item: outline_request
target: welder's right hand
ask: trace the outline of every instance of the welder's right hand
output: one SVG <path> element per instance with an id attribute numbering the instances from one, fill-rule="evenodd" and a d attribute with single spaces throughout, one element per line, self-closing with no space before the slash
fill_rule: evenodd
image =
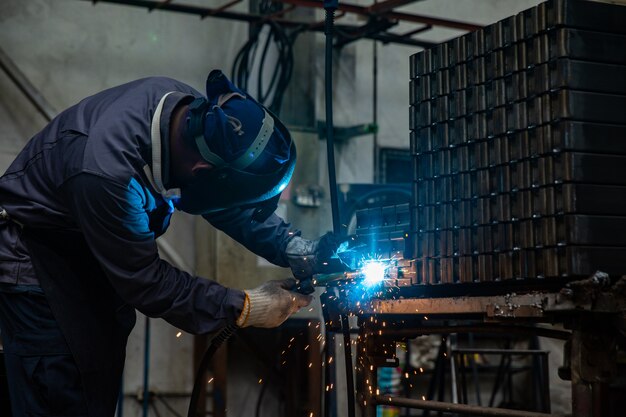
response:
<path id="1" fill-rule="evenodd" d="M 246 327 L 251 326 L 268 328 L 277 327 L 282 323 L 291 315 L 299 310 L 300 308 L 308 306 L 312 300 L 311 296 L 298 293 L 290 290 L 295 289 L 296 280 L 290 277 L 290 279 L 269 281 L 254 289 L 250 290 L 245 290 L 245 299 L 243 309 L 236 323 L 240 327 Z"/>

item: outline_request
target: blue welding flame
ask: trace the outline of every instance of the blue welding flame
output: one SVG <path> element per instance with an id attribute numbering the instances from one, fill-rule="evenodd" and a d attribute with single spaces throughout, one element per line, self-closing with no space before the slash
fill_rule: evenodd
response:
<path id="1" fill-rule="evenodd" d="M 364 277 L 362 283 L 365 287 L 370 288 L 374 287 L 380 284 L 384 281 L 387 269 L 389 265 L 388 262 L 383 261 L 379 260 L 365 260 L 362 265 L 361 271 Z"/>

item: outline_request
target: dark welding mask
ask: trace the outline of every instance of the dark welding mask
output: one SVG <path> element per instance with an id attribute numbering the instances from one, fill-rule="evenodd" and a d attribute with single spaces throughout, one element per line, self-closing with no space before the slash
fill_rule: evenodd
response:
<path id="1" fill-rule="evenodd" d="M 192 214 L 206 214 L 236 207 L 255 209 L 254 220 L 263 221 L 275 211 L 281 193 L 289 183 L 295 167 L 296 155 L 295 146 L 287 129 L 275 115 L 235 86 L 218 70 L 213 70 L 207 80 L 207 99 L 201 98 L 195 100 L 190 104 L 186 120 L 188 133 L 186 139 L 193 143 L 204 160 L 214 167 L 209 170 L 202 170 L 191 183 L 181 188 L 181 197 L 176 203 L 177 208 Z"/>

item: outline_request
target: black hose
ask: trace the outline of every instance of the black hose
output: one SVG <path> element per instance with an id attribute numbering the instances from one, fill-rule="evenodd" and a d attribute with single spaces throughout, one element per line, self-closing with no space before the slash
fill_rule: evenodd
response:
<path id="1" fill-rule="evenodd" d="M 327 151 L 330 193 L 333 230 L 335 234 L 340 235 L 341 231 L 338 204 L 337 186 L 334 153 L 334 134 L 332 100 L 333 96 L 332 77 L 333 34 L 335 5 L 325 6 L 326 10 L 325 27 L 325 34 L 326 38 L 325 47 L 325 100 Z M 345 364 L 347 389 L 348 417 L 355 417 L 354 381 L 353 374 L 350 329 L 348 315 L 342 315 L 341 318 L 344 343 Z"/>
<path id="2" fill-rule="evenodd" d="M 205 352 L 199 365 L 196 374 L 193 390 L 191 395 L 189 407 L 187 415 L 189 417 L 197 417 L 197 408 L 201 390 L 204 385 L 203 380 L 210 361 L 218 348 L 234 334 L 238 327 L 234 325 L 229 325 L 222 329 L 213 339 L 210 345 Z"/>

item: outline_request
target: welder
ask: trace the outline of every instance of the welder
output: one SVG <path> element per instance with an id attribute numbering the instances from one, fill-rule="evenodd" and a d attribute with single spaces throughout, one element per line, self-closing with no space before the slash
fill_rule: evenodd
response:
<path id="1" fill-rule="evenodd" d="M 250 291 L 227 288 L 211 280 L 190 275 L 159 258 L 156 239 L 165 232 L 175 209 L 200 216 L 258 255 L 279 266 L 291 267 L 295 276 L 309 276 L 332 250 L 332 237 L 309 241 L 274 213 L 280 195 L 293 173 L 297 153 L 289 132 L 276 116 L 229 81 L 220 70 L 211 71 L 206 81 L 206 96 L 182 82 L 162 77 L 145 78 L 97 93 L 62 112 L 27 144 L 0 179 L 0 326 L 9 381 L 13 416 L 113 416 L 116 403 L 128 336 L 135 323 L 135 309 L 150 317 L 160 317 L 186 332 L 201 334 L 217 331 L 225 325 L 275 327 L 312 300 L 310 296 L 292 291 L 295 280 L 269 281 Z"/>

